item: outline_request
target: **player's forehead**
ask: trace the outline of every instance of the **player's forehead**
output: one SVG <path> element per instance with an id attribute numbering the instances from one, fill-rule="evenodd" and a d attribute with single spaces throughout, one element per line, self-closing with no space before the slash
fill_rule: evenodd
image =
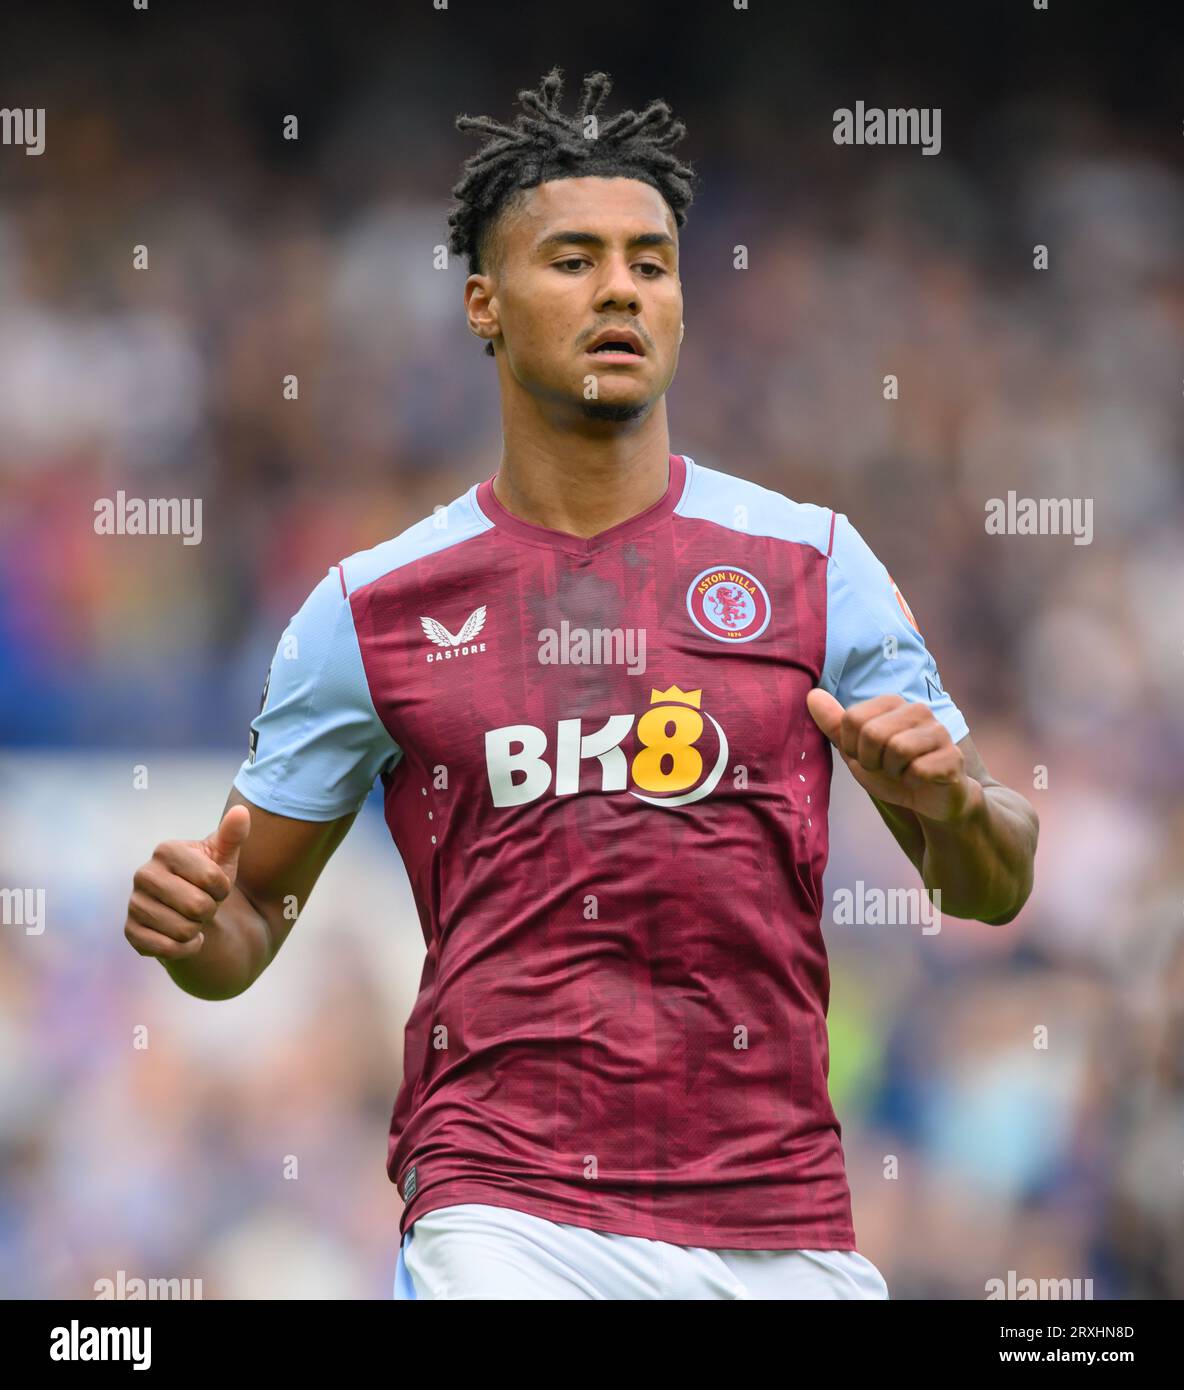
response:
<path id="1" fill-rule="evenodd" d="M 571 234 L 598 238 L 607 245 L 623 246 L 640 238 L 674 253 L 677 249 L 677 225 L 667 202 L 655 188 L 643 181 L 624 177 L 581 177 L 548 181 L 526 190 L 507 228 L 507 248 L 527 257 L 544 254 Z"/>

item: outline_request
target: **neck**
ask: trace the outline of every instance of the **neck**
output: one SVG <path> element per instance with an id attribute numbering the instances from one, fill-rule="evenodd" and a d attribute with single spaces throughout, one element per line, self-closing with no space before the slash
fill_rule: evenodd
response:
<path id="1" fill-rule="evenodd" d="M 537 525 L 585 539 L 616 526 L 650 507 L 662 497 L 669 483 L 669 435 L 664 397 L 642 420 L 624 425 L 582 420 L 565 424 L 535 416 L 528 421 L 503 417 L 503 453 L 493 487 L 497 500 L 514 516 Z"/>

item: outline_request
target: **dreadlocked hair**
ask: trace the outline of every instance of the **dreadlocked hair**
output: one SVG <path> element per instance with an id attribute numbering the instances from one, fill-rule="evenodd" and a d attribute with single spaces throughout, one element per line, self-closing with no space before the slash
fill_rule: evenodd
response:
<path id="1" fill-rule="evenodd" d="M 467 257 L 469 273 L 481 273 L 488 262 L 494 226 L 509 200 L 520 191 L 554 179 L 589 176 L 634 178 L 649 183 L 665 198 L 680 229 L 684 225 L 694 194 L 695 171 L 670 152 L 686 135 L 685 124 L 674 119 L 668 103 L 656 98 L 641 113 L 629 109 L 603 121 L 598 114 L 613 85 L 609 75 L 598 71 L 584 77 L 581 99 L 573 116 L 558 110 L 563 87 L 562 69 L 555 67 L 543 78 L 537 90 L 524 89 L 517 94 L 523 110 L 510 127 L 485 116 L 458 115 L 455 124 L 459 131 L 474 131 L 489 138 L 462 166 L 462 177 L 451 191 L 456 201 L 448 217 L 450 254 Z M 486 354 L 494 355 L 492 343 L 486 343 Z"/>

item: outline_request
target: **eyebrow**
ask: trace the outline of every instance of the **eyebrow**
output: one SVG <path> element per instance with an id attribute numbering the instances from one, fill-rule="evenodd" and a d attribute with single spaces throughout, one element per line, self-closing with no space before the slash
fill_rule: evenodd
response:
<path id="1" fill-rule="evenodd" d="M 605 239 L 595 233 L 575 230 L 565 230 L 552 233 L 537 244 L 536 251 L 541 252 L 562 244 L 583 245 L 603 249 L 606 245 Z M 674 238 L 663 232 L 638 233 L 627 241 L 627 247 L 656 246 L 675 247 Z"/>

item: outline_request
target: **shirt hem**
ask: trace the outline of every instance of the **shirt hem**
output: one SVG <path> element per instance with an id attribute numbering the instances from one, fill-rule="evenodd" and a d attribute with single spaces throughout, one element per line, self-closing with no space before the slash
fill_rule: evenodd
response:
<path id="1" fill-rule="evenodd" d="M 468 1182 L 443 1182 L 438 1189 L 413 1200 L 405 1210 L 399 1227 L 404 1234 L 418 1218 L 439 1209 L 471 1202 L 512 1210 L 561 1224 L 632 1237 L 645 1238 L 676 1245 L 710 1249 L 857 1251 L 853 1228 L 849 1226 L 824 1239 L 816 1235 L 818 1223 L 785 1225 L 754 1233 L 751 1227 L 740 1229 L 725 1225 L 704 1225 L 657 1217 L 642 1218 L 590 1212 L 567 1203 L 529 1196 L 509 1197 L 503 1191 Z"/>

